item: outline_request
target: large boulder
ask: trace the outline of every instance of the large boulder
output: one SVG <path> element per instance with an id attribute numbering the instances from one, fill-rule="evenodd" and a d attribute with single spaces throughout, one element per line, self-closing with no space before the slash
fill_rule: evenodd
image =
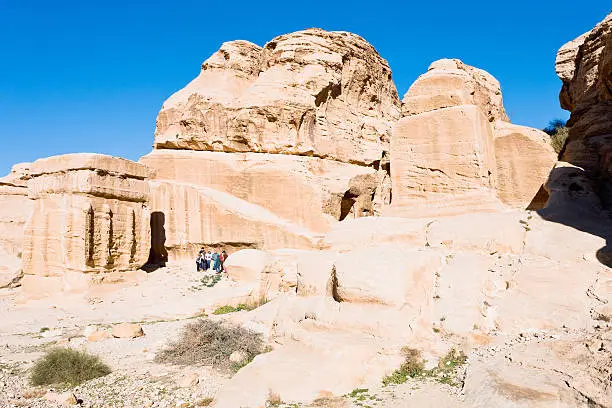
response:
<path id="1" fill-rule="evenodd" d="M 245 41 L 227 42 L 203 64 L 200 75 L 185 88 L 175 94 L 165 102 L 158 117 L 155 138 L 155 148 L 206 150 L 233 152 L 262 152 L 319 156 L 349 162 L 369 164 L 380 160 L 390 138 L 391 123 L 399 118 L 400 104 L 388 64 L 369 43 L 357 35 L 344 32 L 327 32 L 316 28 L 275 37 L 262 48 Z"/>
<path id="2" fill-rule="evenodd" d="M 511 124 L 504 110 L 499 82 L 487 72 L 467 65 L 457 59 L 444 59 L 432 63 L 427 72 L 419 77 L 407 92 L 403 100 L 403 117 L 394 126 L 390 157 L 392 172 L 393 203 L 388 214 L 414 217 L 499 209 L 501 203 L 516 208 L 541 208 L 546 200 L 536 198 L 557 157 L 550 145 L 548 136 L 538 130 Z"/>
<path id="3" fill-rule="evenodd" d="M 403 215 L 417 216 L 459 213 L 475 209 L 496 209 L 496 201 L 494 193 L 496 169 L 492 130 L 486 117 L 476 105 L 460 105 L 404 117 L 395 125 L 391 148 L 392 184 L 393 198 L 391 210 Z"/>
<path id="4" fill-rule="evenodd" d="M 550 137 L 545 133 L 537 129 L 513 124 L 503 121 L 495 121 L 494 126 L 494 145 L 496 165 L 497 187 L 498 197 L 505 203 L 516 208 L 541 208 L 545 203 L 545 199 L 543 202 L 534 200 L 557 160 L 557 156 L 550 143 Z"/>

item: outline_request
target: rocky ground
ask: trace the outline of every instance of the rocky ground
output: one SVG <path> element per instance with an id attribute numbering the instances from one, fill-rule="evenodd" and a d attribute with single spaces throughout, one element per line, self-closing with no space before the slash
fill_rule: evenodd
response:
<path id="1" fill-rule="evenodd" d="M 158 269 L 134 282 L 125 282 L 110 288 L 97 288 L 96 292 L 45 300 L 46 307 L 39 301 L 25 301 L 18 288 L 2 291 L 0 300 L 4 316 L 1 321 L 3 334 L 0 352 L 0 407 L 47 407 L 62 406 L 61 401 L 67 398 L 85 407 L 185 407 L 208 406 L 231 377 L 210 367 L 181 367 L 156 363 L 154 357 L 157 350 L 176 337 L 185 324 L 208 313 L 212 319 L 232 318 L 234 314 L 216 316 L 210 313 L 219 305 L 235 303 L 243 294 L 243 289 L 224 277 L 211 288 L 201 283 L 203 274 L 194 272 L 187 264 Z M 269 406 L 288 407 L 335 407 L 339 408 L 372 407 L 469 407 L 473 401 L 466 397 L 465 378 L 472 376 L 471 384 L 491 381 L 491 368 L 503 378 L 524 372 L 525 367 L 536 370 L 545 381 L 553 381 L 547 371 L 561 373 L 569 389 L 585 389 L 585 382 L 610 379 L 612 367 L 609 361 L 611 343 L 609 322 L 594 320 L 590 335 L 583 330 L 557 329 L 524 332 L 513 338 L 500 338 L 491 345 L 475 349 L 469 354 L 466 366 L 460 369 L 452 385 L 431 377 L 411 379 L 403 384 L 356 389 L 344 396 L 323 396 L 310 404 L 284 402 L 271 397 Z M 29 371 L 34 361 L 55 345 L 84 349 L 101 357 L 114 371 L 110 374 L 73 388 L 59 389 L 29 386 Z M 112 337 L 90 342 L 84 335 L 95 326 L 98 330 L 112 327 L 121 321 L 139 324 L 146 335 L 131 339 Z M 543 367 L 542 363 L 550 360 L 545 351 L 561 349 L 566 357 L 572 355 L 584 361 L 582 365 L 573 366 Z M 539 394 L 534 396 L 527 391 L 526 398 L 547 398 L 542 386 L 533 386 Z M 594 407 L 605 407 L 605 403 L 591 401 Z"/>
<path id="2" fill-rule="evenodd" d="M 153 362 L 156 351 L 179 333 L 182 326 L 229 299 L 228 304 L 242 292 L 224 277 L 212 288 L 203 285 L 201 279 L 205 274 L 192 272 L 190 266 L 182 265 L 159 269 L 136 282 L 125 283 L 109 291 L 102 288 L 98 292 L 46 300 L 47 307 L 42 307 L 39 301 L 24 302 L 19 289 L 3 290 L 0 296 L 3 314 L 11 313 L 11 319 L 2 318 L 2 332 L 11 334 L 3 336 L 0 348 L 0 407 L 49 407 L 65 405 L 54 400 L 74 397 L 82 407 L 186 407 L 207 406 L 231 375 L 218 372 L 211 367 L 180 367 Z M 92 380 L 73 388 L 32 387 L 29 383 L 29 370 L 34 362 L 48 350 L 58 345 L 82 349 L 99 356 L 114 370 L 107 376 Z M 358 389 L 346 396 L 321 398 L 309 405 L 279 402 L 279 407 L 400 407 L 405 400 L 426 401 L 435 395 L 437 400 L 459 393 L 460 388 L 438 383 L 432 379 L 421 379 L 374 389 Z M 108 328 L 119 322 L 128 322 L 140 325 L 146 335 L 133 339 L 109 338 L 89 342 L 84 335 L 87 327 Z M 214 320 L 227 317 L 210 315 Z"/>

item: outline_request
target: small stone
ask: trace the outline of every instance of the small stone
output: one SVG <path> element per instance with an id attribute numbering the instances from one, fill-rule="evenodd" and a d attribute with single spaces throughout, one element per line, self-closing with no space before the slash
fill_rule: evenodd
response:
<path id="1" fill-rule="evenodd" d="M 126 323 L 122 323 L 117 325 L 113 326 L 112 332 L 112 336 L 118 338 L 134 338 L 144 336 L 143 328 L 138 324 Z"/>
<path id="2" fill-rule="evenodd" d="M 199 378 L 198 374 L 194 373 L 190 373 L 181 377 L 181 378 L 177 383 L 179 387 L 184 388 L 189 388 L 194 386 L 198 384 L 199 382 Z"/>
<path id="3" fill-rule="evenodd" d="M 87 340 L 91 342 L 98 341 L 105 339 L 112 338 L 111 334 L 107 331 L 102 329 L 103 330 L 98 330 L 91 333 L 87 336 Z"/>
<path id="4" fill-rule="evenodd" d="M 74 394 L 70 392 L 58 393 L 52 391 L 48 391 L 44 396 L 47 401 L 54 402 L 59 404 L 68 405 L 77 405 L 77 399 Z"/>
<path id="5" fill-rule="evenodd" d="M 241 350 L 237 350 L 237 351 L 232 352 L 229 358 L 229 359 L 232 363 L 239 364 L 243 364 L 248 360 L 249 356 L 247 353 Z"/>

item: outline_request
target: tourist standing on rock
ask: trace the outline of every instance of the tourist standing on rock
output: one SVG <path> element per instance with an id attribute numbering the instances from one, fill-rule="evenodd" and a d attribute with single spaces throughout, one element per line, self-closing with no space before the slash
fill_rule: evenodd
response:
<path id="1" fill-rule="evenodd" d="M 203 269 L 205 269 L 205 260 L 204 256 L 205 252 L 205 249 L 202 247 L 198 254 L 197 258 L 196 259 L 196 264 L 197 270 L 198 272 Z"/>
<path id="2" fill-rule="evenodd" d="M 220 271 L 221 267 L 220 256 L 218 252 L 216 251 L 213 253 L 214 269 L 218 274 Z"/>
<path id="3" fill-rule="evenodd" d="M 212 268 L 212 255 L 210 250 L 205 254 L 206 268 L 205 270 Z"/>
<path id="4" fill-rule="evenodd" d="M 225 271 L 224 267 L 224 263 L 228 256 L 225 250 L 222 250 L 221 254 L 220 254 L 221 272 L 223 272 Z"/>

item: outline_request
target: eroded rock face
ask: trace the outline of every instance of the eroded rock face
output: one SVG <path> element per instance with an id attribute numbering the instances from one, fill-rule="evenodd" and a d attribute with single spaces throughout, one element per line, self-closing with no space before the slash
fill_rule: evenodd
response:
<path id="1" fill-rule="evenodd" d="M 155 150 L 139 161 L 156 171 L 156 179 L 178 184 L 187 184 L 199 189 L 210 189 L 230 195 L 228 205 L 234 204 L 259 213 L 259 218 L 272 215 L 286 223 L 317 233 L 326 231 L 333 220 L 345 219 L 351 211 L 360 215 L 364 211 L 371 213 L 374 207 L 372 194 L 379 182 L 379 173 L 370 167 L 358 166 L 320 158 L 252 153 L 233 153 L 167 150 Z M 184 196 L 168 195 L 163 200 L 174 202 L 185 200 Z"/>
<path id="2" fill-rule="evenodd" d="M 572 112 L 567 125 L 570 129 L 569 136 L 563 155 L 564 160 L 584 168 L 593 176 L 601 175 L 608 179 L 612 173 L 611 161 L 612 115 L 612 14 L 608 15 L 589 32 L 564 45 L 558 52 L 556 63 L 557 74 L 564 83 L 559 96 L 561 107 Z"/>
<path id="3" fill-rule="evenodd" d="M 150 242 L 150 217 L 147 203 L 149 199 L 149 185 L 145 180 L 150 172 L 143 166 L 125 159 L 95 154 L 70 154 L 38 160 L 32 164 L 31 178 L 28 182 L 28 197 L 34 201 L 33 213 L 26 223 L 23 250 L 23 268 L 26 275 L 61 277 L 67 272 L 103 272 L 139 269 L 148 259 Z"/>
<path id="4" fill-rule="evenodd" d="M 393 201 L 389 214 L 407 216 L 437 215 L 499 209 L 502 203 L 515 208 L 534 208 L 534 199 L 557 158 L 549 143 L 549 137 L 538 130 L 511 124 L 505 112 L 499 82 L 485 71 L 469 66 L 456 59 L 444 59 L 432 63 L 427 73 L 420 76 L 405 95 L 403 102 L 403 117 L 394 126 L 391 148 L 391 165 Z"/>
<path id="5" fill-rule="evenodd" d="M 399 210 L 405 208 L 401 215 L 414 216 L 461 212 L 468 208 L 491 209 L 496 207 L 494 192 L 496 179 L 495 175 L 496 171 L 492 132 L 487 119 L 476 105 L 461 105 L 405 117 L 395 125 L 391 147 L 392 185 L 393 199 L 391 208 Z"/>
<path id="6" fill-rule="evenodd" d="M 21 256 L 21 249 L 23 242 L 23 232 L 24 226 L 32 210 L 32 201 L 28 199 L 26 182 L 30 178 L 29 173 L 30 163 L 21 163 L 13 166 L 11 173 L 4 177 L 0 178 L 0 248 L 6 254 L 14 257 Z M 0 265 L 9 261 L 0 260 Z"/>
<path id="7" fill-rule="evenodd" d="M 550 144 L 550 137 L 540 130 L 524 126 L 515 125 L 504 121 L 495 121 L 493 129 L 494 133 L 494 143 L 497 183 L 497 194 L 502 202 L 516 208 L 540 208 L 546 201 L 540 202 L 534 201 L 538 192 L 547 179 L 557 160 L 557 156 Z"/>
<path id="8" fill-rule="evenodd" d="M 155 148 L 165 148 L 238 152 L 261 152 L 320 156 L 346 162 L 369 164 L 380 160 L 391 136 L 391 123 L 399 118 L 400 104 L 387 62 L 379 56 L 375 49 L 359 36 L 344 32 L 327 32 L 316 28 L 276 37 L 262 48 L 244 41 L 227 42 L 203 64 L 201 74 L 185 88 L 175 94 L 164 104 L 157 120 Z"/>
<path id="9" fill-rule="evenodd" d="M 443 59 L 434 62 L 430 65 L 427 72 L 419 77 L 404 96 L 402 109 L 403 117 L 448 107 L 464 105 L 477 105 L 489 121 L 498 120 L 509 121 L 503 105 L 500 83 L 486 71 L 470 66 L 457 59 Z"/>

